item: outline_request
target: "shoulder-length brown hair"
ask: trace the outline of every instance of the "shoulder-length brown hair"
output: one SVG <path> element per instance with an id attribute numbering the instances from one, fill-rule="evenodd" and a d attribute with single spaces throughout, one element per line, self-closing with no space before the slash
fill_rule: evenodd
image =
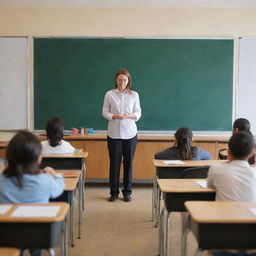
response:
<path id="1" fill-rule="evenodd" d="M 3 174 L 7 177 L 11 179 L 18 187 L 23 188 L 23 174 L 28 174 L 35 175 L 40 173 L 40 170 L 38 160 L 41 153 L 41 143 L 35 135 L 30 132 L 26 131 L 21 131 L 14 136 L 9 143 L 7 147 L 6 154 L 8 165 L 6 169 L 4 170 Z"/>
<path id="2" fill-rule="evenodd" d="M 119 69 L 117 72 L 116 72 L 114 81 L 115 85 L 115 88 L 117 88 L 117 85 L 116 80 L 118 76 L 119 75 L 121 74 L 126 76 L 127 78 L 128 76 L 128 83 L 126 89 L 128 89 L 129 93 L 132 89 L 132 81 L 131 76 L 128 70 L 124 68 Z"/>

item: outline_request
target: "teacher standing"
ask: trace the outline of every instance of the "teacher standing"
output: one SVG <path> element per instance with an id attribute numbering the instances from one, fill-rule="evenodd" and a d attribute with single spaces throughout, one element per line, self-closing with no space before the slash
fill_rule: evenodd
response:
<path id="1" fill-rule="evenodd" d="M 141 111 L 139 97 L 138 93 L 131 89 L 132 82 L 130 74 L 127 69 L 119 69 L 115 76 L 115 88 L 107 92 L 105 95 L 102 112 L 103 117 L 109 120 L 108 127 L 107 138 L 110 162 L 110 174 L 109 178 L 110 192 L 109 202 L 113 202 L 117 200 L 119 193 L 120 166 L 123 158 L 124 175 L 123 180 L 124 187 L 122 191 L 125 203 L 132 201 L 131 195 L 132 193 L 132 171 L 133 159 L 137 142 L 137 127 L 135 122 L 138 121 L 141 116 Z"/>

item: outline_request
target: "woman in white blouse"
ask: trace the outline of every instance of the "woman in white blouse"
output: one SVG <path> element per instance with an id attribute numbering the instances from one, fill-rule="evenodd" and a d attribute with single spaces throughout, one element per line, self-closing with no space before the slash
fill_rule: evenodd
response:
<path id="1" fill-rule="evenodd" d="M 112 202 L 117 200 L 119 193 L 119 188 L 120 166 L 123 158 L 124 175 L 123 180 L 124 187 L 122 191 L 124 197 L 124 201 L 128 202 L 132 201 L 131 195 L 132 193 L 132 164 L 137 142 L 137 127 L 135 121 L 138 121 L 141 115 L 140 103 L 138 93 L 131 89 L 131 85 L 132 83 L 130 73 L 125 69 L 119 69 L 115 76 L 115 88 L 109 91 L 105 95 L 102 113 L 103 117 L 109 120 L 108 127 L 108 146 L 110 162 L 110 175 L 109 179 L 110 187 L 110 196 L 108 200 Z"/>

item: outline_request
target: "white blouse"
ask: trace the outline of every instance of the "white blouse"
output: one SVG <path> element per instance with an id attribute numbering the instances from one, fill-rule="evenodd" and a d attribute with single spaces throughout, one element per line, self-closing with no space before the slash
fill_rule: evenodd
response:
<path id="1" fill-rule="evenodd" d="M 109 120 L 108 127 L 108 136 L 114 139 L 130 139 L 134 137 L 137 133 L 137 127 L 135 121 L 139 120 L 141 116 L 141 109 L 140 105 L 139 96 L 137 92 L 133 91 L 132 90 L 130 94 L 127 90 L 122 93 L 117 89 L 113 89 L 108 91 L 105 95 L 102 112 L 103 117 Z M 131 114 L 135 115 L 136 119 L 125 119 L 121 120 L 117 119 L 112 119 L 113 115 L 117 114 Z"/>
<path id="2" fill-rule="evenodd" d="M 58 154 L 63 154 L 74 153 L 75 149 L 70 143 L 63 140 L 61 140 L 60 144 L 54 147 L 53 147 L 50 145 L 48 139 L 47 141 L 43 141 L 41 142 L 42 148 L 42 153 L 43 155 Z"/>

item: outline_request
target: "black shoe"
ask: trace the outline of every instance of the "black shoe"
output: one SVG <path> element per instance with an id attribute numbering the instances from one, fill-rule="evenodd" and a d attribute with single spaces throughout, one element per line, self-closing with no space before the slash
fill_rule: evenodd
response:
<path id="1" fill-rule="evenodd" d="M 109 202 L 113 202 L 117 200 L 118 197 L 114 195 L 111 195 L 108 199 Z"/>
<path id="2" fill-rule="evenodd" d="M 124 195 L 124 201 L 127 202 L 131 202 L 132 200 L 131 196 L 129 195 Z"/>

